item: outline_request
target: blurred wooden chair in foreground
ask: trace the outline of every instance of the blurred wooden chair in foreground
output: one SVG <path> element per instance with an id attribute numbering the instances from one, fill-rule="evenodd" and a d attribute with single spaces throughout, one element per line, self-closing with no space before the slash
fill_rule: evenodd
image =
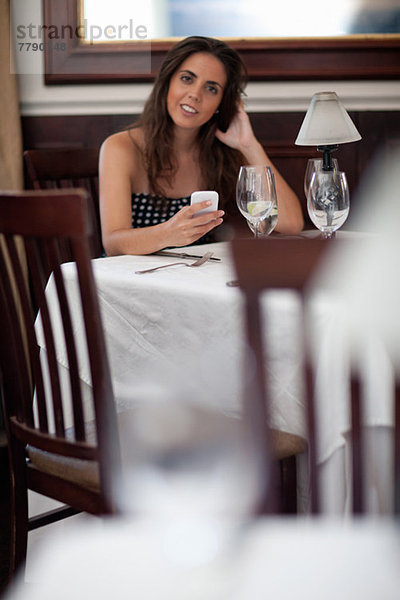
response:
<path id="1" fill-rule="evenodd" d="M 0 309 L 2 320 L 0 343 L 3 400 L 11 469 L 12 518 L 11 573 L 25 561 L 28 531 L 81 511 L 97 514 L 110 514 L 116 512 L 114 480 L 119 475 L 120 453 L 116 414 L 104 337 L 90 260 L 89 243 L 92 222 L 88 215 L 88 198 L 84 190 L 0 192 Z M 59 240 L 68 240 L 72 257 L 76 264 L 80 297 L 82 326 L 86 333 L 87 353 L 75 346 L 73 326 L 78 306 L 72 306 L 65 287 L 58 248 Z M 28 520 L 28 489 L 62 502 L 69 507 Z M 83 402 L 79 376 L 80 360 L 89 360 L 92 386 L 91 407 Z M 27 259 L 35 305 L 40 309 L 40 318 L 32 307 L 31 291 L 26 283 L 16 245 L 16 239 L 22 239 Z M 59 316 L 55 323 L 45 295 L 46 272 L 51 272 L 54 280 L 54 295 L 58 300 Z M 66 349 L 69 366 L 69 381 L 63 380 L 58 370 L 56 350 L 62 343 Z M 45 337 L 46 352 L 40 351 L 38 338 Z"/>
<path id="2" fill-rule="evenodd" d="M 246 382 L 251 395 L 251 409 L 255 414 L 256 427 L 259 422 L 268 424 L 268 352 L 264 352 L 263 330 L 269 331 L 265 313 L 261 308 L 260 297 L 263 290 L 280 289 L 292 289 L 299 293 L 301 309 L 301 346 L 307 431 L 310 492 L 311 496 L 310 509 L 313 514 L 321 513 L 321 486 L 317 464 L 317 450 L 321 440 L 315 412 L 319 399 L 316 394 L 315 374 L 311 358 L 310 342 L 306 322 L 306 291 L 312 277 L 327 256 L 327 252 L 345 243 L 346 257 L 351 256 L 354 240 L 341 241 L 335 240 L 288 238 L 284 239 L 269 238 L 258 240 L 237 239 L 233 241 L 232 248 L 239 284 L 245 297 L 245 316 L 247 341 L 253 352 L 255 364 L 255 374 L 252 380 Z M 366 451 L 367 426 L 363 426 L 366 410 L 367 391 L 363 386 L 361 367 L 352 361 L 348 366 L 349 406 L 348 404 L 351 465 L 350 471 L 352 514 L 361 514 L 367 512 L 367 472 L 368 468 Z M 393 508 L 395 515 L 400 513 L 400 386 L 396 375 L 392 389 L 394 398 L 392 455 L 394 468 L 390 470 L 393 487 Z M 279 449 L 279 437 L 265 428 L 265 439 L 269 437 L 273 456 Z M 266 447 L 266 456 L 271 456 L 271 448 Z M 296 448 L 293 457 L 299 452 Z"/>
<path id="3" fill-rule="evenodd" d="M 296 456 L 306 450 L 307 444 L 303 439 L 291 434 L 267 429 L 268 417 L 268 354 L 264 348 L 263 333 L 264 329 L 268 330 L 265 313 L 261 310 L 261 295 L 264 290 L 280 288 L 297 290 L 300 294 L 303 308 L 304 302 L 303 293 L 326 248 L 326 240 L 286 239 L 269 238 L 259 239 L 239 239 L 233 239 L 232 246 L 234 262 L 239 285 L 245 297 L 245 317 L 247 341 L 253 352 L 255 371 L 249 381 L 245 381 L 246 396 L 245 401 L 253 415 L 256 430 L 265 426 L 266 454 L 266 464 L 271 468 L 270 456 L 280 459 L 283 472 L 283 495 L 296 495 Z M 308 403 L 307 423 L 309 432 L 308 447 L 310 466 L 312 510 L 317 513 L 319 505 L 318 490 L 315 475 L 316 456 L 315 451 L 315 419 L 312 401 Z M 311 380 L 311 369 L 306 359 L 304 363 L 306 378 L 306 397 L 312 393 Z M 274 510 L 277 502 L 273 497 L 266 500 L 266 511 Z M 274 496 L 276 492 L 272 490 L 269 495 Z M 305 338 L 302 343 L 305 350 Z M 291 476 L 285 483 L 285 477 Z M 304 313 L 301 317 L 304 324 Z M 305 336 L 305 328 L 301 335 Z"/>
<path id="4" fill-rule="evenodd" d="M 77 187 L 86 189 L 89 199 L 89 212 L 90 218 L 93 222 L 93 232 L 91 236 L 91 257 L 95 258 L 101 256 L 103 252 L 101 237 L 101 232 L 98 193 L 98 166 L 99 152 L 98 148 L 65 148 L 61 149 L 41 149 L 25 150 L 24 159 L 29 185 L 33 189 L 37 190 L 44 189 L 60 189 Z M 68 252 L 65 258 L 69 260 Z"/>

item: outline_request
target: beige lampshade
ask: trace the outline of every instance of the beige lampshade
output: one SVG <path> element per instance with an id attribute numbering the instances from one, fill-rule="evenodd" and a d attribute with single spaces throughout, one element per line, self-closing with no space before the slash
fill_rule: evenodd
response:
<path id="1" fill-rule="evenodd" d="M 303 121 L 295 143 L 297 145 L 312 146 L 333 145 L 357 141 L 361 139 L 360 135 L 343 105 L 335 92 L 321 92 L 313 95 L 311 102 Z"/>

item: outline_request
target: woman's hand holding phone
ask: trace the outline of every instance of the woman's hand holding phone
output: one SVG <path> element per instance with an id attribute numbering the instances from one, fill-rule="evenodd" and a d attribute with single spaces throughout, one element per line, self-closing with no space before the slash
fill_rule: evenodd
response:
<path id="1" fill-rule="evenodd" d="M 183 208 L 170 219 L 161 225 L 166 232 L 165 246 L 182 246 L 191 244 L 223 222 L 224 211 L 218 209 L 218 192 L 193 192 L 194 198 L 190 205 Z"/>

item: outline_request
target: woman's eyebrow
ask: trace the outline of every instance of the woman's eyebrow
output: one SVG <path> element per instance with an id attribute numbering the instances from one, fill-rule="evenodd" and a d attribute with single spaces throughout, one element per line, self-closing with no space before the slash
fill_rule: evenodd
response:
<path id="1" fill-rule="evenodd" d="M 197 80 L 198 77 L 195 73 L 187 69 L 183 70 L 181 70 L 180 73 L 187 73 L 194 78 L 196 78 Z M 207 84 L 218 85 L 222 90 L 223 88 L 223 86 L 219 83 L 215 81 L 209 80 L 208 79 Z"/>

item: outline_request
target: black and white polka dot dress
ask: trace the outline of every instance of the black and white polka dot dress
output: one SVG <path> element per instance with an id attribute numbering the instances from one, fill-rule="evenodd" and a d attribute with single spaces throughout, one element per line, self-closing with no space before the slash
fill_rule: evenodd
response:
<path id="1" fill-rule="evenodd" d="M 155 225 L 167 221 L 177 213 L 182 207 L 190 205 L 190 196 L 182 198 L 167 198 L 166 201 L 159 197 L 152 196 L 146 193 L 137 193 L 132 195 L 132 228 L 141 228 Z M 214 241 L 212 235 L 212 231 L 198 239 L 194 244 L 202 244 Z"/>

